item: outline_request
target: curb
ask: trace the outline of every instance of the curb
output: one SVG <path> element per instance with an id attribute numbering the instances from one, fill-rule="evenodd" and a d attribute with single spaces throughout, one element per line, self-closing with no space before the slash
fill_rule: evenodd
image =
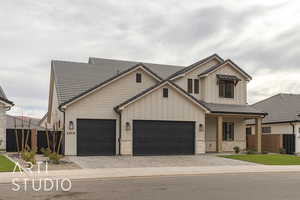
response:
<path id="1" fill-rule="evenodd" d="M 296 172 L 300 172 L 300 166 L 220 166 L 216 167 L 168 167 L 146 168 L 114 168 L 92 169 L 81 169 L 53 171 L 49 171 L 48 173 L 33 174 L 21 177 L 19 172 L 14 174 L 10 173 L 0 173 L 0 183 L 11 183 L 12 179 L 16 178 L 20 178 L 21 181 L 22 178 L 37 179 L 42 179 L 46 178 L 59 179 L 67 178 L 72 180 L 89 179 L 98 179 L 121 178 L 150 177 L 167 176 L 194 175 L 201 175 L 224 174 L 231 174 L 254 173 L 269 173 Z"/>

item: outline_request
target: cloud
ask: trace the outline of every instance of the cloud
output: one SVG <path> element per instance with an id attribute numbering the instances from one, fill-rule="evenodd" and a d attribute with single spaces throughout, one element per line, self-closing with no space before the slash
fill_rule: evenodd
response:
<path id="1" fill-rule="evenodd" d="M 260 1 L 256 0 L 243 2 L 228 0 L 191 1 L 187 2 L 174 0 L 166 1 L 130 1 L 63 0 L 57 1 L 48 0 L 40 1 L 11 1 L 5 0 L 0 2 L 0 55 L 1 59 L 0 74 L 0 82 L 9 97 L 25 112 L 29 115 L 40 117 L 46 112 L 47 108 L 50 68 L 50 60 L 55 59 L 86 62 L 89 56 L 183 65 L 188 65 L 213 53 L 217 53 L 226 58 L 230 58 L 255 77 L 249 85 L 249 102 L 253 102 L 272 94 L 283 91 L 300 92 L 297 88 L 299 81 L 295 78 L 290 78 L 298 67 L 299 59 L 299 38 L 298 33 L 300 29 L 298 5 L 296 1 L 277 0 L 271 1 Z M 272 83 L 272 89 L 263 81 L 265 77 Z M 20 112 L 19 108 L 12 112 Z"/>

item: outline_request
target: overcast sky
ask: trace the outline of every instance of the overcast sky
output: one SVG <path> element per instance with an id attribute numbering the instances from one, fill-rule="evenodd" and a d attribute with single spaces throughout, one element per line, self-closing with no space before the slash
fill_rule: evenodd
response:
<path id="1" fill-rule="evenodd" d="M 50 70 L 50 60 L 55 59 L 86 62 L 89 56 L 181 65 L 188 65 L 214 53 L 218 53 L 222 57 L 231 59 L 251 75 L 253 79 L 248 86 L 248 102 L 252 103 L 280 92 L 289 93 L 300 93 L 300 5 L 299 1 L 277 0 L 268 1 L 212 0 L 176 1 L 122 0 L 110 1 L 88 0 L 22 0 L 0 0 L 0 83 L 9 98 L 17 105 L 10 113 L 15 114 L 22 114 L 37 117 L 43 116 L 47 110 Z"/>

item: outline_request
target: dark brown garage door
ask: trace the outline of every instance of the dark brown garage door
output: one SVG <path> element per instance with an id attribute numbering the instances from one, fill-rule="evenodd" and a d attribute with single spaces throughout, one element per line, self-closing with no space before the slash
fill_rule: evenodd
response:
<path id="1" fill-rule="evenodd" d="M 195 138 L 195 122 L 168 121 L 160 121 L 138 120 L 133 120 L 133 154 L 136 155 L 185 155 L 194 154 Z"/>
<path id="2" fill-rule="evenodd" d="M 77 119 L 77 155 L 81 156 L 96 155 L 115 155 L 116 141 L 116 120 L 91 119 Z"/>

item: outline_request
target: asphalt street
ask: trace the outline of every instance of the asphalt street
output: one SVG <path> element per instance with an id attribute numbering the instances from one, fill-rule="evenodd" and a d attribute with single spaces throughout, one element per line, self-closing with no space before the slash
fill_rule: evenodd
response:
<path id="1" fill-rule="evenodd" d="M 67 199 L 78 200 L 97 199 L 110 200 L 114 199 L 127 200 L 152 200 L 156 199 L 171 200 L 180 200 L 201 199 L 208 200 L 213 199 L 232 200 L 236 199 L 241 200 L 269 200 L 298 200 L 300 197 L 300 173 L 259 173 L 255 174 L 229 174 L 186 176 L 162 177 L 132 178 L 97 180 L 72 180 L 72 190 L 68 192 L 59 191 L 55 192 L 34 192 L 30 189 L 30 183 L 25 193 L 23 185 L 21 187 L 22 191 L 17 192 L 11 191 L 15 186 L 12 184 L 0 184 L 0 200 L 13 199 L 27 199 L 62 200 Z"/>

